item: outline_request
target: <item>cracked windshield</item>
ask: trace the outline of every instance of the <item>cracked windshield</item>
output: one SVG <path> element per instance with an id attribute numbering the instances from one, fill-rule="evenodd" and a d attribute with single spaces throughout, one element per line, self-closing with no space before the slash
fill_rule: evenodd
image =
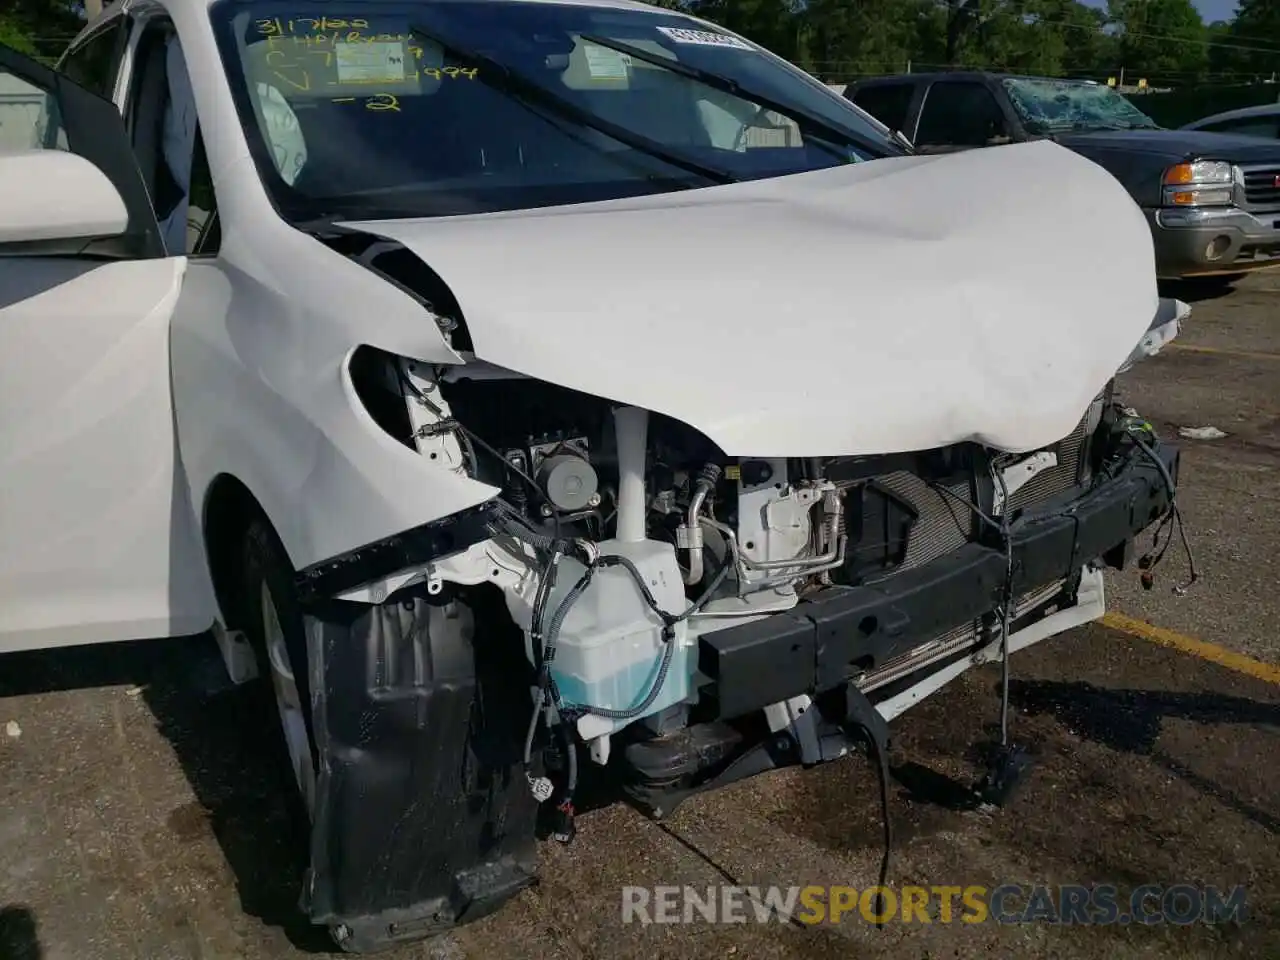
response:
<path id="1" fill-rule="evenodd" d="M 1033 131 L 1158 129 L 1158 125 L 1123 96 L 1106 86 L 1075 81 L 1019 78 L 1003 81 L 1012 103 L 1029 129 Z"/>
<path id="2" fill-rule="evenodd" d="M 471 0 L 443 3 L 364 3 L 350 9 L 304 1 L 291 3 L 226 3 L 214 9 L 221 45 L 260 170 L 281 211 L 296 220 L 342 216 L 449 215 L 607 199 L 790 174 L 902 152 L 882 129 L 819 83 L 748 41 L 672 12 Z"/>

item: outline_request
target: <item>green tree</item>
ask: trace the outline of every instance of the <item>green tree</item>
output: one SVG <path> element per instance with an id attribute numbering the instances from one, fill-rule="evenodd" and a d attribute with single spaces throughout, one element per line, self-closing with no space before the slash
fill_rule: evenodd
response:
<path id="1" fill-rule="evenodd" d="M 1124 70 L 1127 78 L 1145 77 L 1152 82 L 1185 85 L 1212 73 L 1224 75 L 1243 70 L 1238 56 L 1225 56 L 1227 50 L 1245 46 L 1262 47 L 1246 68 L 1261 74 L 1280 69 L 1280 0 L 1243 0 L 1237 23 L 1208 30 L 1190 0 L 1110 0 L 1106 12 L 1076 0 L 649 0 L 664 7 L 683 9 L 734 29 L 827 80 L 851 80 L 863 75 L 950 66 L 1102 79 Z M 1229 44 L 1222 48 L 1207 41 L 1228 42 L 1221 33 L 1230 30 Z"/>
<path id="2" fill-rule="evenodd" d="M 1280 0 L 1239 0 L 1237 15 L 1230 28 L 1228 40 L 1239 48 L 1231 51 L 1233 61 L 1239 68 L 1268 79 L 1274 74 L 1280 77 Z"/>
<path id="3" fill-rule="evenodd" d="M 1191 0 L 1109 0 L 1108 10 L 1110 20 L 1119 30 L 1119 59 L 1128 79 L 1144 78 L 1153 83 L 1173 85 L 1192 82 L 1207 72 L 1209 65 L 1206 27 Z"/>
<path id="4" fill-rule="evenodd" d="M 803 5 L 802 0 L 698 0 L 690 4 L 691 12 L 743 35 L 780 56 L 793 61 L 799 59 Z"/>
<path id="5" fill-rule="evenodd" d="M 809 0 L 801 21 L 802 51 L 801 65 L 829 79 L 853 80 L 859 75 L 902 72 L 915 56 L 919 45 L 919 20 L 930 13 L 930 3 L 917 0 Z"/>
<path id="6" fill-rule="evenodd" d="M 1086 6 L 1074 0 L 1053 0 L 1044 13 L 1045 23 L 1053 23 L 1061 38 L 1064 48 L 1062 63 L 1064 75 L 1104 79 L 1114 71 L 1118 63 L 1119 45 L 1116 37 L 1104 31 L 1107 21 L 1106 13 L 1100 9 Z"/>
<path id="7" fill-rule="evenodd" d="M 84 22 L 83 5 L 77 0 L 0 0 L 3 6 L 0 16 L 0 42 L 23 52 L 50 58 L 56 56 L 69 38 L 79 31 Z"/>
<path id="8" fill-rule="evenodd" d="M 26 31 L 7 16 L 0 16 L 0 44 L 17 50 L 23 53 L 32 54 L 37 53 L 30 37 Z"/>
<path id="9" fill-rule="evenodd" d="M 920 59 L 973 68 L 1055 75 L 1089 75 L 1109 69 L 1114 41 L 1102 31 L 1106 21 L 1104 13 L 1074 0 L 938 0 L 940 10 L 932 36 L 922 31 L 919 37 L 922 49 Z M 934 39 L 940 31 L 944 39 L 940 44 Z"/>

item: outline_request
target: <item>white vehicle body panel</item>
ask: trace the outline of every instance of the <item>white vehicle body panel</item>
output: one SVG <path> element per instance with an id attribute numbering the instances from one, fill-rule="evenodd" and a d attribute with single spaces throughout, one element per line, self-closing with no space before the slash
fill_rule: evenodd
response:
<path id="1" fill-rule="evenodd" d="M 1144 335 L 1158 304 L 1152 239 L 1140 211 L 1114 177 L 1090 161 L 1047 141 L 957 154 L 883 160 L 788 177 L 630 200 L 430 221 L 391 221 L 356 225 L 406 244 L 435 269 L 456 294 L 480 358 L 521 373 L 669 415 L 701 430 L 731 456 L 791 457 L 880 454 L 933 448 L 968 440 L 1015 453 L 1036 449 L 1063 438 Z M 494 283 L 495 251 L 500 251 L 502 283 Z"/>
<path id="2" fill-rule="evenodd" d="M 175 404 L 183 461 L 190 475 L 196 513 L 203 516 L 205 495 L 216 478 L 228 474 L 246 486 L 267 514 L 297 569 L 487 501 L 497 489 L 442 470 L 383 432 L 359 403 L 347 374 L 347 359 L 361 342 L 422 360 L 448 361 L 451 353 L 426 309 L 392 285 L 282 224 L 274 243 L 248 243 L 224 250 L 223 262 L 193 263 L 173 320 Z"/>
<path id="3" fill-rule="evenodd" d="M 970 440 L 1013 451 L 1036 449 L 1063 437 L 1144 334 L 1157 303 L 1149 229 L 1121 186 L 1100 168 L 1055 145 L 1033 144 L 940 157 L 914 157 L 662 196 L 505 214 L 360 224 L 358 228 L 402 242 L 435 269 L 458 297 L 480 361 L 674 417 L 702 431 L 732 456 L 820 456 L 917 450 Z M 226 477 L 243 486 L 273 524 L 295 569 L 303 568 L 490 500 L 498 490 L 441 468 L 382 432 L 355 397 L 346 362 L 361 344 L 433 364 L 462 365 L 424 303 L 279 219 L 257 174 L 223 71 L 204 0 L 130 0 L 130 16 L 170 15 L 181 39 L 217 198 L 222 240 L 217 257 L 89 267 L 33 299 L 0 309 L 0 318 L 32 347 L 3 355 L 6 476 L 18 476 L 63 515 L 43 522 L 20 498 L 0 516 L 3 540 L 33 545 L 0 567 L 0 649 L 175 634 L 205 629 L 217 614 L 201 533 L 211 492 Z M 37 377 L 66 407 L 60 420 L 22 415 Z M 85 370 L 100 378 L 87 402 L 49 376 L 53 371 L 75 386 Z M 73 468 L 88 443 L 102 460 L 92 476 Z M 127 103 L 131 52 L 114 89 L 117 105 Z M 93 484 L 106 476 L 118 481 L 106 497 Z M 24 261 L 0 262 L 0 270 L 30 269 Z M 0 294 L 14 289 L 0 272 Z"/>
<path id="4" fill-rule="evenodd" d="M 0 259 L 0 471 L 5 487 L 0 505 L 0 589 L 0 650 L 195 633 L 210 628 L 216 611 L 198 531 L 189 512 L 187 485 L 176 457 L 170 389 L 169 324 L 186 264 L 183 258 L 102 264 L 66 260 Z"/>
<path id="5" fill-rule="evenodd" d="M 426 308 L 401 290 L 285 224 L 275 212 L 251 162 L 246 141 L 227 86 L 204 3 L 167 5 L 182 43 L 218 201 L 223 237 L 218 258 L 192 264 L 174 315 L 172 355 L 175 405 L 182 459 L 190 479 L 194 516 L 204 518 L 207 494 L 219 476 L 232 476 L 247 488 L 272 522 L 295 568 L 303 567 L 490 499 L 497 490 L 439 470 L 379 430 L 357 401 L 345 373 L 348 356 L 362 343 L 430 362 L 459 363 Z M 135 16 L 166 13 L 165 5 L 148 0 L 130 6 Z M 117 90 L 117 103 L 127 103 L 128 84 Z"/>

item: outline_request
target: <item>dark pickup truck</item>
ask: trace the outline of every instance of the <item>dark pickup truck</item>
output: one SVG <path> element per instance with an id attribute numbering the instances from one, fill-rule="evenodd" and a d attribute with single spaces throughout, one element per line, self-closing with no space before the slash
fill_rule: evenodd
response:
<path id="1" fill-rule="evenodd" d="M 935 153 L 1049 138 L 1098 163 L 1118 178 L 1145 212 L 1155 239 L 1157 273 L 1163 278 L 1209 278 L 1226 282 L 1258 269 L 1280 266 L 1280 142 L 1196 130 L 1169 130 L 1160 127 L 1131 102 L 1110 87 L 1091 82 L 971 72 L 952 72 L 872 78 L 848 86 L 845 97 L 911 141 L 919 153 Z"/>

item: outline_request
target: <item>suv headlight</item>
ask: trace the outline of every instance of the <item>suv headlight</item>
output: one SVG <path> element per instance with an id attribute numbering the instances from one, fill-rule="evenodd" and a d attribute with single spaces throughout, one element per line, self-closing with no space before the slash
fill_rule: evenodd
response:
<path id="1" fill-rule="evenodd" d="M 1230 206 L 1233 201 L 1234 169 L 1229 162 L 1200 160 L 1176 165 L 1167 169 L 1163 176 L 1163 201 L 1166 206 L 1186 207 L 1191 206 Z"/>

